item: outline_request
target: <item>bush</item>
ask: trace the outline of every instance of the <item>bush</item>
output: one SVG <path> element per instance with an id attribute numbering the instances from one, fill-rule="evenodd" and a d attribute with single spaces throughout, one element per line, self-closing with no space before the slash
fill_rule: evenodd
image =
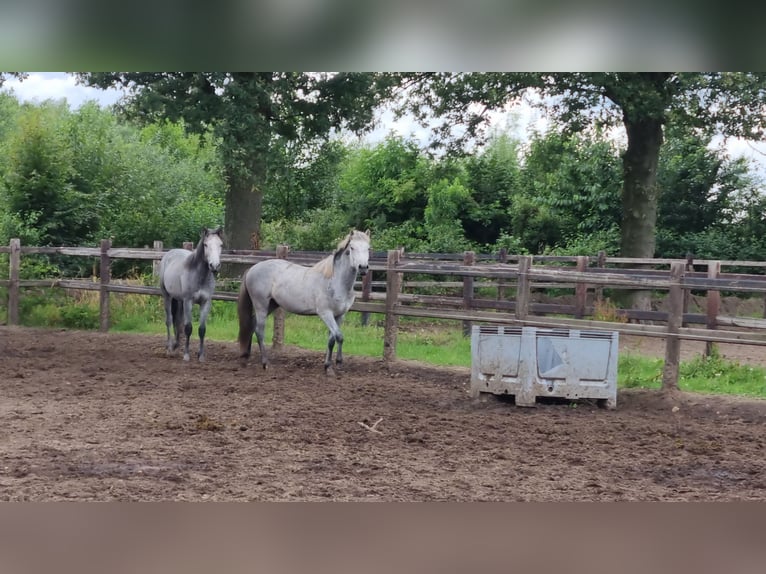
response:
<path id="1" fill-rule="evenodd" d="M 60 312 L 62 324 L 65 328 L 80 329 L 94 329 L 98 328 L 100 323 L 99 310 L 94 308 L 90 305 L 86 304 L 76 304 L 71 306 L 63 307 Z"/>

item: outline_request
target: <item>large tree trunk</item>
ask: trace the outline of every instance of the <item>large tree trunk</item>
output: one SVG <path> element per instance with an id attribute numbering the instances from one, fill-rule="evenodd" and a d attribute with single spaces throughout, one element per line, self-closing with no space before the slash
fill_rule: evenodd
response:
<path id="1" fill-rule="evenodd" d="M 623 158 L 624 177 L 622 199 L 621 252 L 622 257 L 650 258 L 654 256 L 658 197 L 656 180 L 660 149 L 663 141 L 662 120 L 657 118 L 630 119 L 626 116 L 624 123 L 627 132 L 628 146 Z M 635 291 L 630 298 L 630 307 L 650 310 L 650 291 Z"/>
<path id="2" fill-rule="evenodd" d="M 262 186 L 257 184 L 252 178 L 229 178 L 229 190 L 226 196 L 225 211 L 225 224 L 227 243 L 227 249 L 253 249 L 253 239 L 259 237 L 262 212 L 262 205 L 263 197 Z"/>
<path id="3" fill-rule="evenodd" d="M 225 208 L 225 232 L 226 242 L 225 249 L 257 249 L 259 245 L 263 198 L 263 186 L 260 178 L 229 176 L 229 189 L 226 195 Z M 222 270 L 222 275 L 226 277 L 238 277 L 246 270 L 247 266 L 236 264 L 226 264 Z"/>

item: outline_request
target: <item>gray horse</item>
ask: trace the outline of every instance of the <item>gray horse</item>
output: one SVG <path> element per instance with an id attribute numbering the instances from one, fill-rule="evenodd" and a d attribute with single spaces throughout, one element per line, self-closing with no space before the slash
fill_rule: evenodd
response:
<path id="1" fill-rule="evenodd" d="M 338 245 L 335 252 L 311 267 L 307 267 L 281 259 L 270 259 L 257 263 L 246 272 L 241 283 L 238 305 L 240 356 L 245 359 L 250 356 L 253 331 L 257 337 L 263 369 L 268 365 L 264 345 L 264 333 L 267 316 L 280 306 L 289 312 L 302 315 L 318 315 L 328 327 L 329 335 L 324 365 L 326 370 L 331 366 L 334 344 L 338 345 L 336 363 L 341 365 L 343 337 L 340 326 L 344 316 L 355 300 L 353 287 L 357 274 L 367 274 L 370 245 L 369 233 L 352 230 Z"/>
<path id="2" fill-rule="evenodd" d="M 167 349 L 169 354 L 179 347 L 180 334 L 182 326 L 186 337 L 183 361 L 189 361 L 189 348 L 192 331 L 192 306 L 195 302 L 200 305 L 199 334 L 200 339 L 198 357 L 201 362 L 205 360 L 204 341 L 206 326 L 206 319 L 211 307 L 213 294 L 215 289 L 215 278 L 220 268 L 220 257 L 223 243 L 222 238 L 222 228 L 213 229 L 203 228 L 200 239 L 194 251 L 183 249 L 170 249 L 161 260 L 159 270 L 160 289 L 164 300 L 167 332 Z M 175 342 L 171 337 L 171 323 L 175 336 Z"/>

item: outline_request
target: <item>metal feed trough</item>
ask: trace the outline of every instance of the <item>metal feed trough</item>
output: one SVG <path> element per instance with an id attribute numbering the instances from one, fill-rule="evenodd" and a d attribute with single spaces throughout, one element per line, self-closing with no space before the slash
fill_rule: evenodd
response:
<path id="1" fill-rule="evenodd" d="M 476 398 L 482 393 L 514 395 L 518 406 L 534 406 L 538 397 L 556 397 L 572 399 L 597 399 L 608 408 L 616 408 L 616 388 L 618 349 L 618 332 L 503 326 L 476 326 L 472 328 L 471 352 L 472 357 L 470 394 Z"/>

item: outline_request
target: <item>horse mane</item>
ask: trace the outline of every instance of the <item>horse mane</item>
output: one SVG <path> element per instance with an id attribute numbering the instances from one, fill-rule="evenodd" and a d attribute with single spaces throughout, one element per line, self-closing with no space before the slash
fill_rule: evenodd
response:
<path id="1" fill-rule="evenodd" d="M 351 241 L 355 239 L 360 239 L 369 242 L 369 236 L 365 233 L 357 230 L 353 230 L 345 237 L 339 241 L 334 252 L 321 260 L 312 266 L 313 269 L 321 273 L 327 278 L 332 277 L 335 260 L 338 257 L 345 251 Z"/>
<path id="2" fill-rule="evenodd" d="M 186 264 L 189 269 L 193 269 L 197 265 L 204 259 L 204 242 L 205 238 L 204 233 L 197 243 L 195 248 L 193 251 L 191 256 L 187 259 Z"/>

